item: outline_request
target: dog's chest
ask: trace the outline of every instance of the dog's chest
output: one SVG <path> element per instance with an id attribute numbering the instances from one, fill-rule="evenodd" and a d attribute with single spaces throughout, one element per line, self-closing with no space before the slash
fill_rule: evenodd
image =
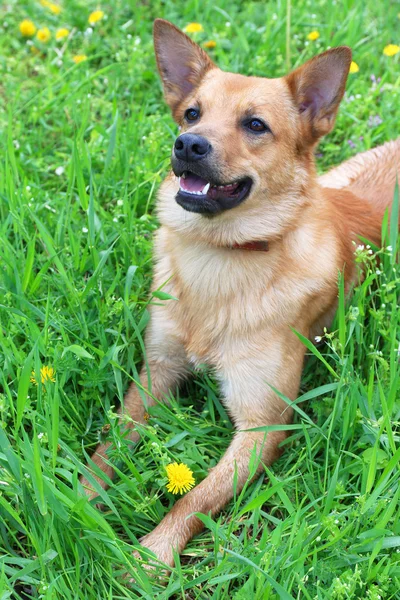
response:
<path id="1" fill-rule="evenodd" d="M 166 302 L 166 315 L 173 320 L 188 352 L 195 360 L 218 364 L 237 348 L 249 343 L 261 330 L 274 329 L 294 321 L 304 292 L 298 283 L 295 287 L 289 276 L 283 277 L 274 255 L 256 251 L 229 250 L 223 249 L 219 250 L 187 246 L 184 252 L 173 252 L 162 257 L 158 264 L 157 273 L 157 284 L 163 279 L 169 281 L 164 289 L 179 300 Z"/>

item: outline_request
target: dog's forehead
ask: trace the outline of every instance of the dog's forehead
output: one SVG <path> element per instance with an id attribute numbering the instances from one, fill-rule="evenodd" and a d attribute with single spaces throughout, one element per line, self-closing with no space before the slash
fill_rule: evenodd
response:
<path id="1" fill-rule="evenodd" d="M 224 72 L 218 69 L 212 69 L 207 75 L 198 89 L 196 96 L 203 109 L 216 108 L 225 111 L 229 109 L 242 112 L 244 114 L 249 113 L 257 114 L 264 110 L 281 113 L 284 106 L 293 106 L 289 89 L 284 79 L 271 79 Z"/>

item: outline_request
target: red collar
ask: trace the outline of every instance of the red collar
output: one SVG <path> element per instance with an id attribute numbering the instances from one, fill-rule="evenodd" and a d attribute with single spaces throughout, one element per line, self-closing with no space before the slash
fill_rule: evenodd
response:
<path id="1" fill-rule="evenodd" d="M 267 241 L 252 241 L 241 244 L 236 243 L 231 246 L 232 249 L 246 250 L 255 251 L 262 251 L 266 252 L 269 250 L 269 246 Z"/>

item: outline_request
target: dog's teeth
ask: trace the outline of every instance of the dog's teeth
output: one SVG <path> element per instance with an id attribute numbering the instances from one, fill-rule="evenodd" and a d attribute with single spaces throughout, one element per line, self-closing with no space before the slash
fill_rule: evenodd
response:
<path id="1" fill-rule="evenodd" d="M 208 183 L 204 188 L 203 187 L 202 194 L 205 194 L 203 195 L 207 194 L 210 187 L 210 183 Z"/>
<path id="2" fill-rule="evenodd" d="M 186 173 L 184 173 L 186 172 L 182 173 L 181 177 L 184 179 L 186 179 Z"/>

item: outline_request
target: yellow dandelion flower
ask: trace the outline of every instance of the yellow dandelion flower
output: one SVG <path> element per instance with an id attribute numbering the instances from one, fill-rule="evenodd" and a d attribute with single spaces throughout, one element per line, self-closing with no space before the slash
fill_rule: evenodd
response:
<path id="1" fill-rule="evenodd" d="M 19 29 L 21 34 L 25 37 L 32 37 L 36 32 L 36 27 L 32 21 L 28 19 L 24 19 L 19 25 Z"/>
<path id="2" fill-rule="evenodd" d="M 51 38 L 51 34 L 50 30 L 46 27 L 39 29 L 37 32 L 36 38 L 41 42 L 43 43 L 47 43 Z"/>
<path id="3" fill-rule="evenodd" d="M 203 27 L 200 23 L 196 23 L 192 22 L 194 23 L 189 23 L 184 29 L 185 32 L 190 33 L 196 33 L 201 32 L 203 31 Z"/>
<path id="4" fill-rule="evenodd" d="M 355 74 L 355 73 L 359 72 L 359 68 L 358 64 L 354 61 L 352 61 L 350 65 L 349 73 L 351 74 Z"/>
<path id="5" fill-rule="evenodd" d="M 48 6 L 49 9 L 53 14 L 57 15 L 61 13 L 62 9 L 60 6 L 52 3 L 51 2 Z"/>
<path id="6" fill-rule="evenodd" d="M 399 52 L 400 50 L 400 46 L 393 44 L 388 44 L 383 50 L 383 54 L 389 57 L 393 56 Z"/>
<path id="7" fill-rule="evenodd" d="M 104 16 L 104 11 L 100 10 L 96 10 L 89 15 L 88 21 L 90 25 L 93 25 L 100 21 Z"/>
<path id="8" fill-rule="evenodd" d="M 87 60 L 87 56 L 83 54 L 79 55 L 76 55 L 72 58 L 75 63 L 78 64 L 82 62 Z"/>
<path id="9" fill-rule="evenodd" d="M 62 9 L 59 5 L 53 3 L 47 0 L 41 0 L 40 3 L 43 7 L 48 8 L 53 14 L 57 15 L 61 13 Z"/>
<path id="10" fill-rule="evenodd" d="M 204 42 L 203 46 L 208 49 L 212 49 L 216 47 L 217 46 L 217 42 L 214 40 L 210 40 L 205 42 Z"/>
<path id="11" fill-rule="evenodd" d="M 316 41 L 320 36 L 319 32 L 317 31 L 312 31 L 307 35 L 307 39 L 311 41 Z"/>
<path id="12" fill-rule="evenodd" d="M 40 379 L 42 384 L 44 384 L 49 381 L 54 382 L 55 382 L 55 371 L 53 367 L 50 367 L 46 365 L 40 368 Z M 34 371 L 32 371 L 30 381 L 35 384 L 38 385 L 38 381 L 36 377 L 36 375 Z"/>
<path id="13" fill-rule="evenodd" d="M 175 494 L 186 492 L 190 490 L 194 486 L 195 482 L 191 469 L 186 465 L 182 463 L 179 464 L 175 462 L 167 465 L 166 469 L 169 482 L 167 485 L 167 490 L 172 493 Z"/>
<path id="14" fill-rule="evenodd" d="M 70 32 L 69 31 L 67 28 L 61 28 L 59 29 L 58 29 L 55 36 L 56 40 L 60 40 L 68 36 Z"/>

